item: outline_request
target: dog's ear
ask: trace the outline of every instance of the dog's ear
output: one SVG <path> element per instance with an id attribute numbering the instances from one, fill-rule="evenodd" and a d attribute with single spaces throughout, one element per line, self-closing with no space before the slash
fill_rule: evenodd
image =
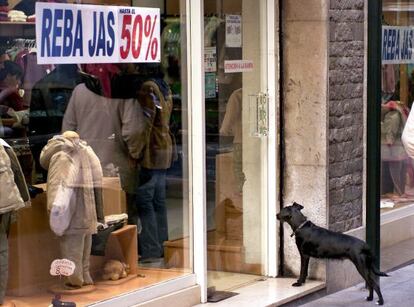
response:
<path id="1" fill-rule="evenodd" d="M 299 210 L 302 210 L 304 207 L 301 205 L 295 202 L 294 202 L 292 206 L 293 207 Z"/>

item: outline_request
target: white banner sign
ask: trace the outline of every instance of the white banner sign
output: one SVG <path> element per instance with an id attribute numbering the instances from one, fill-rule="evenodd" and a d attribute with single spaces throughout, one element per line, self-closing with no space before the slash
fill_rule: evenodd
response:
<path id="1" fill-rule="evenodd" d="M 413 50 L 414 44 L 414 27 L 382 26 L 382 64 L 401 64 L 414 63 L 414 54 Z"/>
<path id="2" fill-rule="evenodd" d="M 160 10 L 156 8 L 85 5 L 36 2 L 36 27 L 37 59 L 39 64 L 63 64 L 138 62 L 160 62 Z"/>
<path id="3" fill-rule="evenodd" d="M 225 73 L 230 73 L 247 72 L 252 71 L 254 67 L 253 61 L 249 60 L 225 60 L 224 63 L 224 69 Z"/>
<path id="4" fill-rule="evenodd" d="M 241 22 L 242 20 L 240 15 L 226 15 L 225 28 L 226 26 L 225 37 L 225 41 L 226 47 L 242 47 L 242 29 Z"/>

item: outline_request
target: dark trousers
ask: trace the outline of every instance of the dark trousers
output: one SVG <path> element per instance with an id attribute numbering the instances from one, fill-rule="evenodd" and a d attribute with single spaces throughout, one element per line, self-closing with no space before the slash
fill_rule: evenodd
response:
<path id="1" fill-rule="evenodd" d="M 136 192 L 136 209 L 141 222 L 142 228 L 138 241 L 139 254 L 141 255 L 141 259 L 159 257 L 163 257 L 163 242 L 168 240 L 168 226 L 166 206 L 166 170 L 154 170 L 142 168 L 140 175 L 140 184 Z"/>

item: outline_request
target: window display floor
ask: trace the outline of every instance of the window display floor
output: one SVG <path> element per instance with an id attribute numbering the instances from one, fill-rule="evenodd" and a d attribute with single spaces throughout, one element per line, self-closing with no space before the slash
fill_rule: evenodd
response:
<path id="1" fill-rule="evenodd" d="M 71 295 L 62 295 L 62 301 L 74 301 L 79 306 L 86 306 L 86 305 L 114 297 L 129 292 L 143 288 L 182 276 L 187 274 L 184 270 L 170 269 L 156 269 L 138 268 L 138 272 L 137 277 L 131 279 L 123 283 L 114 282 L 113 285 L 104 284 L 97 282 L 95 286 L 96 290 L 90 293 Z M 9 296 L 5 298 L 11 301 L 18 307 L 43 307 L 49 305 L 53 296 L 54 295 L 50 293 L 45 288 L 44 290 L 35 295 L 22 297 L 13 297 Z"/>
<path id="2" fill-rule="evenodd" d="M 295 278 L 266 278 L 260 281 L 233 290 L 231 291 L 239 293 L 237 295 L 217 303 L 211 303 L 195 305 L 198 307 L 207 307 L 212 306 L 216 307 L 235 306 L 241 307 L 260 306 L 278 306 L 322 289 L 326 286 L 323 281 L 311 280 L 307 281 L 303 287 L 292 287 L 291 284 L 295 282 Z"/>

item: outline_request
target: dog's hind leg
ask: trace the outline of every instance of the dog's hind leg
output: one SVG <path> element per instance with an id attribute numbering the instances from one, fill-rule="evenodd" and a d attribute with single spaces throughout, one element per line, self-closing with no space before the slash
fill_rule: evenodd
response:
<path id="1" fill-rule="evenodd" d="M 357 270 L 363 278 L 365 281 L 368 288 L 369 294 L 366 298 L 367 301 L 372 301 L 373 299 L 373 284 L 371 279 L 369 275 L 369 272 L 366 266 L 366 264 L 364 260 L 358 257 L 355 258 L 357 259 L 351 259 L 351 260 L 354 264 Z"/>
<path id="2" fill-rule="evenodd" d="M 367 265 L 367 269 L 369 277 L 370 280 L 373 288 L 377 294 L 379 299 L 378 298 L 377 304 L 379 305 L 383 305 L 384 303 L 383 297 L 380 289 L 379 282 L 379 276 L 388 276 L 388 275 L 378 270 L 373 263 L 373 258 L 372 254 L 369 252 L 364 254 L 367 256 L 363 257 Z"/>
<path id="3" fill-rule="evenodd" d="M 308 275 L 308 269 L 310 257 L 306 255 L 301 254 L 301 267 L 299 279 L 293 284 L 291 285 L 295 287 L 301 286 L 305 282 Z"/>
<path id="4" fill-rule="evenodd" d="M 369 292 L 369 294 L 366 298 L 367 301 L 373 301 L 373 292 L 374 292 L 373 288 L 372 283 L 369 282 L 365 280 L 366 282 L 367 287 Z"/>
<path id="5" fill-rule="evenodd" d="M 358 271 L 367 283 L 369 291 L 369 295 L 366 299 L 369 301 L 373 301 L 373 292 L 374 290 L 377 294 L 379 299 L 378 298 L 377 304 L 379 305 L 383 305 L 384 301 L 375 274 L 372 270 L 371 267 L 364 256 L 362 257 L 357 257 L 356 261 L 351 260 L 355 265 Z"/>
<path id="6" fill-rule="evenodd" d="M 372 286 L 375 291 L 377 294 L 379 299 L 378 299 L 377 303 L 378 305 L 382 305 L 384 304 L 384 300 L 381 292 L 380 287 L 378 283 L 377 278 L 379 281 L 379 278 L 375 276 L 375 273 L 371 271 L 369 273 L 369 277 L 371 281 Z"/>
<path id="7" fill-rule="evenodd" d="M 372 257 L 370 254 L 366 254 L 360 258 L 362 261 L 364 265 L 365 271 L 367 272 L 367 276 L 369 280 L 369 281 L 366 282 L 371 284 L 371 288 L 377 293 L 378 299 L 377 304 L 379 305 L 383 305 L 384 303 L 383 297 L 380 289 L 379 282 L 379 274 L 376 274 L 376 272 L 382 274 L 381 276 L 387 276 L 387 275 L 379 271 L 374 268 L 372 261 Z M 370 292 L 370 297 L 372 297 L 372 289 Z"/>

